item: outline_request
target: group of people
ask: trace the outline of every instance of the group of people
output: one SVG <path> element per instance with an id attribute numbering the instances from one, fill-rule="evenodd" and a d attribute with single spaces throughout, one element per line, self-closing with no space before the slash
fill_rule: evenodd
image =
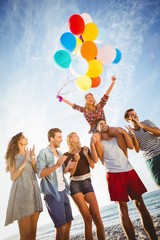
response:
<path id="1" fill-rule="evenodd" d="M 71 132 L 67 137 L 68 151 L 62 154 L 58 149 L 62 141 L 62 131 L 58 128 L 53 128 L 48 131 L 48 137 L 49 145 L 40 151 L 36 158 L 34 149 L 26 150 L 28 141 L 22 133 L 17 134 L 10 140 L 5 157 L 6 161 L 6 170 L 10 172 L 12 184 L 8 205 L 5 226 L 16 220 L 18 221 L 20 237 L 21 240 L 36 240 L 36 232 L 39 215 L 43 210 L 40 192 L 43 193 L 46 207 L 56 229 L 56 240 L 69 240 L 71 225 L 73 219 L 71 205 L 68 195 L 70 195 L 77 206 L 81 214 L 84 221 L 84 235 L 86 240 L 93 240 L 92 223 L 93 221 L 96 227 L 97 240 L 106 240 L 104 226 L 101 217 L 98 204 L 91 179 L 90 169 L 95 167 L 99 159 L 106 168 L 106 180 L 111 201 L 116 202 L 119 212 L 120 221 L 127 239 L 132 240 L 136 239 L 133 225 L 129 216 L 127 202 L 132 199 L 139 213 L 142 223 L 144 229 L 151 240 L 158 240 L 152 219 L 142 198 L 142 194 L 146 192 L 146 188 L 131 164 L 128 160 L 128 149 L 142 150 L 146 160 L 146 164 L 151 173 L 156 185 L 160 188 L 160 129 L 154 125 L 151 121 L 147 120 L 140 122 L 134 109 L 130 109 L 125 112 L 125 120 L 132 124 L 127 127 L 127 131 L 120 127 L 109 127 L 105 119 L 104 108 L 110 93 L 115 83 L 116 78 L 113 75 L 111 85 L 97 105 L 92 93 L 85 95 L 86 103 L 85 107 L 78 106 L 61 97 L 61 100 L 71 106 L 75 109 L 81 111 L 90 125 L 89 133 L 91 133 L 90 143 L 90 147 L 82 146 L 77 132 Z M 66 172 L 70 174 L 70 182 L 68 183 L 65 177 Z M 36 175 L 41 179 L 39 188 Z"/>

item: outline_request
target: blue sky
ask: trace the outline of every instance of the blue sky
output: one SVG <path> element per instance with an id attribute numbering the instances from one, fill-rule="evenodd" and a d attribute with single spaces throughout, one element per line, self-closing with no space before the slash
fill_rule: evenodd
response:
<path id="1" fill-rule="evenodd" d="M 68 24 L 69 17 L 74 14 L 88 13 L 92 18 L 94 23 L 99 27 L 106 29 L 106 39 L 104 44 L 113 46 L 121 50 L 122 54 L 122 58 L 119 64 L 105 66 L 103 74 L 101 75 L 102 81 L 101 86 L 90 90 L 98 101 L 104 93 L 110 84 L 110 79 L 112 75 L 116 75 L 117 79 L 116 83 L 105 109 L 108 125 L 124 127 L 126 123 L 123 119 L 123 115 L 125 110 L 131 107 L 135 109 L 139 115 L 140 120 L 149 119 L 160 127 L 160 100 L 159 96 L 160 82 L 159 78 L 160 60 L 160 9 L 159 0 L 125 1 L 119 0 L 96 0 L 88 1 L 82 0 L 76 1 L 54 0 L 38 1 L 30 0 L 26 1 L 22 0 L 6 0 L 0 2 L 0 76 L 1 80 L 0 95 L 0 114 L 1 118 L 0 129 L 0 140 L 1 144 L 0 153 L 1 160 L 0 177 L 1 190 L 3 188 L 3 197 L 1 200 L 1 210 L 0 231 L 3 238 L 13 233 L 18 231 L 16 223 L 4 228 L 4 220 L 11 183 L 9 175 L 5 173 L 4 155 L 6 150 L 9 139 L 22 130 L 29 139 L 29 146 L 35 144 L 37 155 L 39 150 L 47 145 L 47 133 L 50 128 L 55 127 L 61 128 L 63 132 L 64 140 L 61 146 L 62 151 L 67 151 L 66 136 L 70 131 L 76 131 L 80 136 L 82 145 L 89 145 L 90 136 L 87 134 L 89 127 L 82 114 L 73 110 L 68 106 L 63 103 L 59 103 L 56 98 L 57 93 L 67 80 L 73 78 L 68 71 L 60 71 L 54 66 L 53 59 L 53 54 L 61 48 L 59 39 L 63 33 L 69 31 Z M 105 171 L 102 166 L 98 163 L 92 173 L 92 179 L 99 205 L 102 206 L 110 203 L 105 180 Z M 130 160 L 145 184 L 149 191 L 157 189 L 154 184 L 146 168 L 142 155 L 130 151 Z M 64 96 L 72 102 L 84 105 L 84 95 L 87 93 L 76 89 L 74 81 L 67 85 L 68 94 Z M 39 221 L 39 225 L 46 223 L 51 222 L 44 205 L 44 211 L 41 215 Z M 78 213 L 73 203 L 72 203 L 74 214 Z"/>

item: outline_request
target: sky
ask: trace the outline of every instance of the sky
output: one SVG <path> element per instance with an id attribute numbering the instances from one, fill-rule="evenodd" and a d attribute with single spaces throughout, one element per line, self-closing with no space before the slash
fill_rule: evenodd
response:
<path id="1" fill-rule="evenodd" d="M 0 157 L 1 161 L 0 174 L 1 203 L 0 210 L 0 231 L 1 239 L 18 232 L 17 223 L 4 227 L 5 216 L 11 184 L 10 176 L 5 171 L 5 162 L 4 157 L 10 137 L 22 131 L 29 140 L 29 148 L 35 144 L 36 154 L 43 148 L 48 146 L 47 133 L 50 128 L 57 127 L 63 131 L 63 141 L 60 148 L 63 153 L 67 150 L 66 139 L 67 134 L 73 131 L 77 132 L 80 137 L 82 145 L 89 146 L 90 136 L 88 132 L 89 126 L 80 112 L 75 111 L 69 106 L 56 100 L 56 95 L 66 82 L 68 83 L 61 92 L 65 98 L 74 103 L 84 106 L 84 97 L 87 92 L 92 92 L 98 102 L 111 83 L 111 76 L 115 75 L 117 79 L 107 104 L 104 108 L 108 124 L 112 126 L 125 127 L 126 123 L 123 118 L 125 110 L 129 108 L 134 108 L 138 114 L 140 120 L 150 119 L 160 128 L 160 100 L 159 96 L 160 82 L 159 78 L 160 60 L 160 0 L 154 0 L 94 0 L 90 1 L 80 0 L 48 0 L 44 1 L 36 0 L 0 0 L 0 7 L 0 114 L 1 118 L 0 125 Z M 118 64 L 109 64 L 104 66 L 104 70 L 101 76 L 101 84 L 96 88 L 92 88 L 88 91 L 82 91 L 76 88 L 75 81 L 67 82 L 75 78 L 68 70 L 57 70 L 53 61 L 53 56 L 56 51 L 63 49 L 60 43 L 60 36 L 69 30 L 68 23 L 70 15 L 88 13 L 96 25 L 106 30 L 106 37 L 104 45 L 110 45 L 121 50 L 122 58 Z M 99 162 L 92 171 L 92 181 L 100 207 L 110 203 L 105 177 L 105 169 Z M 129 151 L 129 159 L 149 191 L 157 189 L 147 170 L 142 154 Z M 44 210 L 39 219 L 38 226 L 51 222 L 44 204 Z M 79 213 L 71 199 L 74 216 Z"/>

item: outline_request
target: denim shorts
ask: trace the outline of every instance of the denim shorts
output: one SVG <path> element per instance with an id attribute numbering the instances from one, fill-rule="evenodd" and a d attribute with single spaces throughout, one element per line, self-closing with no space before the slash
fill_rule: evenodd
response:
<path id="1" fill-rule="evenodd" d="M 55 228 L 60 227 L 68 222 L 72 221 L 73 220 L 71 207 L 70 202 L 68 196 L 66 192 L 66 190 L 59 192 L 60 196 L 60 201 L 58 201 L 51 195 L 45 195 L 45 197 L 44 198 L 47 209 L 52 220 L 54 222 Z"/>
<path id="2" fill-rule="evenodd" d="M 146 160 L 146 165 L 154 181 L 157 186 L 160 186 L 160 155 L 159 155 L 157 156 L 156 156 L 148 160 Z"/>
<path id="3" fill-rule="evenodd" d="M 71 180 L 70 185 L 71 196 L 72 196 L 77 193 L 82 192 L 84 195 L 88 193 L 89 192 L 94 192 L 94 190 L 92 186 L 91 180 L 92 179 L 88 178 L 87 179 L 79 181 L 77 181 Z"/>

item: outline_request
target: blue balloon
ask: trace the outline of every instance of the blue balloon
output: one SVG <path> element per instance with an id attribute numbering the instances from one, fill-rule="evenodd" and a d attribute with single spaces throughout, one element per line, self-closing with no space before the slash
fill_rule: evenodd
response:
<path id="1" fill-rule="evenodd" d="M 56 52 L 53 57 L 54 61 L 56 66 L 61 69 L 65 69 L 69 68 L 71 61 L 71 57 L 69 53 L 67 51 L 63 50 L 60 50 Z"/>
<path id="2" fill-rule="evenodd" d="M 61 35 L 63 36 L 60 37 L 60 41 L 63 47 L 69 51 L 72 52 L 76 47 L 76 40 L 75 36 L 71 33 L 69 32 L 67 32 Z"/>
<path id="3" fill-rule="evenodd" d="M 116 64 L 120 62 L 122 55 L 120 50 L 116 48 L 115 51 L 116 49 L 116 57 L 112 63 Z"/>

